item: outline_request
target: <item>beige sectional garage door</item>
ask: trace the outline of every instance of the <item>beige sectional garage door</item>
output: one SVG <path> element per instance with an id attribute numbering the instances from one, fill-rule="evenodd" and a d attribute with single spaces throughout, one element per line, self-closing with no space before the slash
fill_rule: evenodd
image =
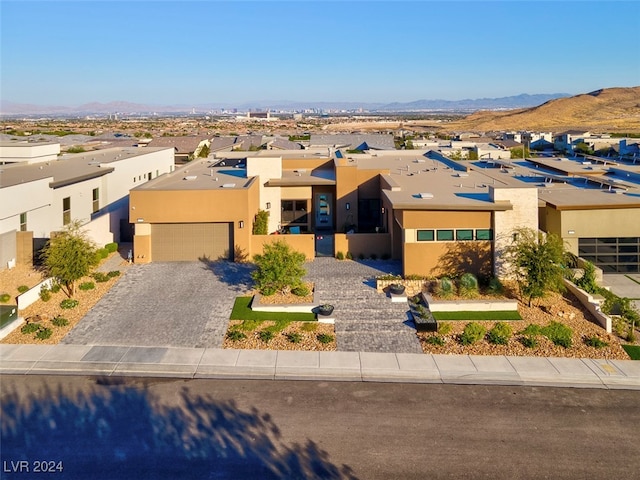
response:
<path id="1" fill-rule="evenodd" d="M 151 231 L 151 241 L 152 261 L 195 261 L 205 257 L 211 260 L 222 258 L 230 259 L 232 252 L 232 231 L 229 223 L 190 223 L 188 224 L 153 224 Z"/>

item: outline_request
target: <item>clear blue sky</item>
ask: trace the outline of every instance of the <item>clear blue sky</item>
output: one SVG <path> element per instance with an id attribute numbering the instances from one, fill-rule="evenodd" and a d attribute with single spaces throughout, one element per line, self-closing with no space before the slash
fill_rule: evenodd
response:
<path id="1" fill-rule="evenodd" d="M 497 1 L 446 2 L 428 1 L 298 1 L 294 2 L 258 1 L 165 1 L 60 1 L 0 0 L 1 30 L 1 100 L 46 105 L 76 105 L 93 101 L 105 102 L 119 100 L 161 105 L 215 103 L 223 105 L 259 100 L 387 102 L 426 99 L 454 99 L 508 96 L 523 93 L 582 93 L 605 87 L 640 85 L 640 1 L 551 2 Z"/>

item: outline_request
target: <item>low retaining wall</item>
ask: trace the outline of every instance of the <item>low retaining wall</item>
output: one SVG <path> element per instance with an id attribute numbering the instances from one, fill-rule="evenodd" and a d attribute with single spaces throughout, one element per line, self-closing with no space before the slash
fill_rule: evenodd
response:
<path id="1" fill-rule="evenodd" d="M 423 291 L 425 286 L 426 280 L 405 280 L 401 279 L 393 280 L 382 280 L 376 279 L 376 288 L 378 293 L 383 293 L 388 286 L 392 284 L 397 284 L 404 285 L 408 296 L 414 295 Z"/>
<path id="2" fill-rule="evenodd" d="M 316 298 L 314 292 L 314 303 L 286 304 L 262 304 L 261 301 L 262 296 L 259 294 L 255 295 L 251 303 L 250 307 L 253 311 L 268 312 L 308 313 L 313 313 L 313 309 L 318 305 L 315 302 Z"/>
<path id="3" fill-rule="evenodd" d="M 590 294 L 577 286 L 572 282 L 564 278 L 564 283 L 567 288 L 593 316 L 597 323 L 605 329 L 608 333 L 612 333 L 612 318 L 600 311 L 600 301 L 596 299 Z"/>
<path id="4" fill-rule="evenodd" d="M 335 253 L 341 252 L 345 255 L 348 251 L 355 259 L 362 255 L 368 258 L 374 253 L 379 258 L 386 256 L 391 256 L 391 238 L 390 234 L 376 233 L 358 233 L 350 234 L 336 233 L 334 236 L 334 245 Z"/>
<path id="5" fill-rule="evenodd" d="M 429 309 L 433 312 L 445 312 L 468 311 L 518 311 L 518 301 L 509 299 L 505 300 L 451 300 L 443 301 L 435 300 L 428 294 L 424 294 L 426 300 L 427 300 Z"/>
<path id="6" fill-rule="evenodd" d="M 17 299 L 18 310 L 22 310 L 26 308 L 36 302 L 40 297 L 40 293 L 42 285 L 47 285 L 48 288 L 51 288 L 54 280 L 50 278 L 41 282 L 24 293 L 19 295 Z"/>

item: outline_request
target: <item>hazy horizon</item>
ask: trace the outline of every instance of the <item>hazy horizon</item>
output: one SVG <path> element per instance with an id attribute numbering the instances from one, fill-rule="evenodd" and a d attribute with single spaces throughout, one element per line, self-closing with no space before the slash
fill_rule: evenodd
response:
<path id="1" fill-rule="evenodd" d="M 640 16 L 640 2 L 436 2 L 356 1 L 352 2 L 200 1 L 78 2 L 2 0 L 2 79 L 0 97 L 5 102 L 40 105 L 77 106 L 87 103 L 127 102 L 151 105 L 238 104 L 289 102 L 328 103 L 387 103 L 423 100 L 460 100 L 557 93 L 579 94 L 602 88 L 640 86 L 640 64 L 628 55 L 640 45 L 638 29 L 620 27 L 620 19 Z M 592 24 L 594 32 L 585 31 Z"/>

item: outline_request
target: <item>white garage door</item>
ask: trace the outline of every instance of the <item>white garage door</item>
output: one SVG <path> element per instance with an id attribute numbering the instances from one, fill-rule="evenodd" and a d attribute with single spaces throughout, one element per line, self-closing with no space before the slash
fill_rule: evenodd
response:
<path id="1" fill-rule="evenodd" d="M 188 224 L 152 224 L 151 235 L 151 244 L 152 258 L 153 262 L 164 261 L 194 261 L 205 258 L 210 260 L 227 259 L 232 259 L 233 247 L 231 223 L 190 223 Z"/>

